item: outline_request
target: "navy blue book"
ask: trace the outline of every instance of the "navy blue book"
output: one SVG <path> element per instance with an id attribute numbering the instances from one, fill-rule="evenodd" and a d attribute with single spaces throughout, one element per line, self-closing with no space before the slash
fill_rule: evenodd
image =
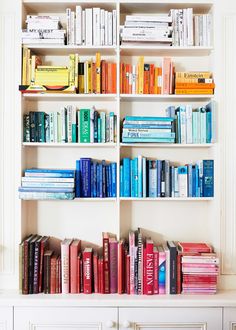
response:
<path id="1" fill-rule="evenodd" d="M 107 196 L 105 197 L 111 197 L 110 194 L 110 187 L 109 172 L 109 165 L 105 165 L 105 176 L 106 190 Z"/>
<path id="2" fill-rule="evenodd" d="M 214 195 L 214 160 L 203 160 L 203 197 L 213 197 Z"/>
<path id="3" fill-rule="evenodd" d="M 106 184 L 106 164 L 105 160 L 102 160 L 102 197 L 104 197 L 102 198 L 107 197 Z"/>
<path id="4" fill-rule="evenodd" d="M 97 163 L 95 162 L 93 162 L 91 166 L 91 193 L 92 197 L 96 198 L 97 196 Z"/>
<path id="5" fill-rule="evenodd" d="M 99 175 L 98 179 L 99 183 L 99 193 L 98 197 L 103 198 L 103 168 L 102 164 L 99 164 Z"/>
<path id="6" fill-rule="evenodd" d="M 166 187 L 165 182 L 165 160 L 162 160 L 161 163 L 161 197 L 166 197 L 165 190 L 165 185 Z"/>
<path id="7" fill-rule="evenodd" d="M 75 198 L 77 198 L 81 197 L 81 177 L 80 164 L 80 160 L 76 160 L 76 164 L 75 177 Z"/>
<path id="8" fill-rule="evenodd" d="M 94 186 L 94 164 L 92 161 L 91 166 L 91 197 L 95 197 L 93 196 Z"/>
<path id="9" fill-rule="evenodd" d="M 96 197 L 100 197 L 100 181 L 99 183 L 100 175 L 100 164 L 97 163 L 96 166 L 96 174 L 97 172 L 96 177 Z"/>
<path id="10" fill-rule="evenodd" d="M 167 241 L 167 245 L 169 249 L 170 253 L 170 265 L 169 269 L 170 289 L 170 294 L 177 294 L 177 249 L 176 244 L 172 241 Z"/>
<path id="11" fill-rule="evenodd" d="M 117 185 L 116 187 L 117 177 L 117 167 L 116 163 L 113 163 L 110 165 L 111 169 L 111 197 L 116 197 Z"/>
<path id="12" fill-rule="evenodd" d="M 197 193 L 196 195 L 196 173 L 197 175 L 196 170 L 196 165 L 192 165 L 192 197 L 196 197 Z"/>
<path id="13" fill-rule="evenodd" d="M 82 158 L 80 159 L 81 173 L 81 197 L 85 197 L 86 198 L 91 197 L 91 158 Z"/>

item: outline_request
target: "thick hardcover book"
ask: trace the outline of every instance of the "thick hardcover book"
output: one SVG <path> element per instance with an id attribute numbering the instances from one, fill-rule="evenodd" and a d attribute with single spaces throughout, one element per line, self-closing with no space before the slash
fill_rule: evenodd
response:
<path id="1" fill-rule="evenodd" d="M 81 173 L 81 180 L 82 186 L 81 193 L 81 197 L 91 197 L 91 158 L 82 158 L 80 159 Z"/>
<path id="2" fill-rule="evenodd" d="M 80 109 L 80 142 L 83 143 L 90 143 L 90 109 Z"/>
<path id="3" fill-rule="evenodd" d="M 57 257 L 58 256 L 54 255 L 51 257 L 50 264 L 50 294 L 55 294 L 56 292 L 56 281 L 57 273 L 56 275 L 57 265 Z"/>
<path id="4" fill-rule="evenodd" d="M 45 294 L 49 294 L 50 292 L 50 283 L 51 277 L 50 279 L 51 271 L 51 260 L 53 253 L 53 251 L 51 250 L 47 250 L 44 252 L 43 261 L 43 280 L 44 278 L 43 285 L 43 291 Z"/>
<path id="5" fill-rule="evenodd" d="M 117 177 L 117 165 L 116 163 L 112 163 L 110 164 L 111 168 L 111 197 L 116 197 L 117 185 L 116 187 Z"/>
<path id="6" fill-rule="evenodd" d="M 99 293 L 100 293 L 104 294 L 105 292 L 104 284 L 105 286 L 104 279 L 104 260 L 102 256 L 100 256 L 98 262 L 99 279 Z"/>
<path id="7" fill-rule="evenodd" d="M 110 293 L 110 275 L 109 254 L 109 236 L 107 232 L 103 233 L 103 251 L 104 275 L 104 293 Z"/>
<path id="8" fill-rule="evenodd" d="M 74 239 L 70 246 L 70 293 L 78 293 L 78 281 L 77 283 L 78 273 L 77 260 L 81 247 L 81 241 L 77 239 Z"/>
<path id="9" fill-rule="evenodd" d="M 143 293 L 143 237 L 142 233 L 141 228 L 138 228 L 138 234 L 137 241 L 138 239 L 137 245 L 138 245 L 137 249 L 138 267 L 138 284 L 137 293 L 140 295 L 144 294 Z"/>
<path id="10" fill-rule="evenodd" d="M 145 278 L 145 294 L 149 295 L 153 295 L 154 291 L 154 260 L 153 245 L 153 241 L 150 239 L 146 239 L 145 254 L 145 262 L 144 266 Z"/>
<path id="11" fill-rule="evenodd" d="M 34 276 L 34 265 L 35 247 L 35 243 L 38 239 L 39 237 L 40 236 L 36 235 L 30 240 L 29 245 L 29 249 L 28 254 L 29 252 L 28 265 L 28 284 L 29 294 L 33 294 Z"/>
<path id="12" fill-rule="evenodd" d="M 30 242 L 35 236 L 36 235 L 31 235 L 23 241 L 23 269 L 22 276 L 23 280 L 22 287 L 22 294 L 28 294 L 29 292 L 29 276 L 28 272 L 29 262 L 29 246 Z"/>
<path id="13" fill-rule="evenodd" d="M 92 277 L 93 273 L 92 264 L 92 248 L 85 248 L 83 252 L 83 277 L 84 291 L 82 291 L 86 294 L 91 294 L 92 292 Z"/>
<path id="14" fill-rule="evenodd" d="M 203 197 L 213 197 L 214 195 L 214 160 L 203 160 Z"/>
<path id="15" fill-rule="evenodd" d="M 96 251 L 93 254 L 93 289 L 94 293 L 99 293 L 98 288 L 99 288 L 98 281 L 99 283 L 99 278 L 98 261 L 98 255 Z"/>
<path id="16" fill-rule="evenodd" d="M 72 239 L 64 239 L 61 243 L 61 252 L 62 270 L 62 293 L 69 293 L 70 291 L 70 284 L 69 286 L 70 280 L 70 246 L 72 242 Z"/>
<path id="17" fill-rule="evenodd" d="M 48 248 L 49 241 L 49 237 L 44 235 L 40 243 L 40 256 L 39 273 L 39 277 L 38 290 L 39 294 L 41 292 L 43 292 L 43 258 L 45 250 L 49 249 Z"/>
<path id="18" fill-rule="evenodd" d="M 201 243 L 185 242 L 179 242 L 178 245 L 181 252 L 199 253 L 213 253 L 212 248 L 209 244 L 205 243 Z"/>
<path id="19" fill-rule="evenodd" d="M 167 241 L 167 245 L 169 249 L 170 253 L 170 266 L 169 270 L 170 282 L 170 294 L 177 294 L 177 249 L 176 244 L 172 241 Z"/>
<path id="20" fill-rule="evenodd" d="M 109 241 L 109 255 L 110 273 L 110 293 L 117 293 L 118 289 L 118 243 L 114 238 L 110 238 Z"/>
<path id="21" fill-rule="evenodd" d="M 76 164 L 75 177 L 75 197 L 77 198 L 81 197 L 81 175 L 80 160 L 76 160 Z"/>

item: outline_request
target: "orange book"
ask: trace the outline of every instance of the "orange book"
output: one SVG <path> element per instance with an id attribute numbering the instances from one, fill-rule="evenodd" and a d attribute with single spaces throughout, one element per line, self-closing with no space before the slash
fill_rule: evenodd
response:
<path id="1" fill-rule="evenodd" d="M 162 67 L 158 67 L 158 81 L 157 94 L 162 94 L 162 78 L 163 80 L 162 73 Z"/>
<path id="2" fill-rule="evenodd" d="M 81 241 L 77 239 L 74 239 L 70 246 L 70 293 L 78 293 L 77 279 L 78 275 L 78 270 L 77 263 L 78 253 L 80 252 L 81 246 Z"/>
<path id="3" fill-rule="evenodd" d="M 159 94 L 157 93 L 158 89 L 158 67 L 155 67 L 154 70 L 154 94 Z"/>
<path id="4" fill-rule="evenodd" d="M 213 83 L 181 83 L 177 82 L 175 85 L 175 88 L 178 89 L 213 89 L 215 88 L 215 84 Z"/>
<path id="5" fill-rule="evenodd" d="M 150 81 L 149 92 L 150 94 L 154 94 L 154 84 L 155 86 L 154 81 L 155 69 L 154 64 L 150 64 Z"/>
<path id="6" fill-rule="evenodd" d="M 200 94 L 198 95 L 205 94 L 213 94 L 213 89 L 175 89 L 175 94 L 182 94 L 180 95 L 189 94 Z"/>
<path id="7" fill-rule="evenodd" d="M 96 53 L 96 93 L 99 94 L 101 93 L 101 55 L 100 53 Z"/>
<path id="8" fill-rule="evenodd" d="M 92 77 L 92 93 L 96 93 L 96 64 L 94 63 L 92 63 L 92 73 L 91 71 Z"/>
<path id="9" fill-rule="evenodd" d="M 162 94 L 167 95 L 165 94 L 170 94 L 170 84 L 171 66 L 171 59 L 169 58 L 164 57 L 162 63 Z"/>
<path id="10" fill-rule="evenodd" d="M 110 94 L 111 92 L 112 94 L 112 63 L 108 63 L 107 66 L 107 88 L 106 92 Z"/>
<path id="11" fill-rule="evenodd" d="M 116 94 L 117 92 L 117 76 L 116 63 L 112 63 L 112 86 L 111 93 Z"/>
<path id="12" fill-rule="evenodd" d="M 120 93 L 123 94 L 123 89 L 124 75 L 123 77 L 124 73 L 124 63 L 120 63 Z"/>
<path id="13" fill-rule="evenodd" d="M 106 63 L 103 59 L 101 62 L 101 84 L 102 88 L 101 93 L 103 94 L 107 93 L 106 88 L 106 77 L 107 79 L 106 70 Z"/>
<path id="14" fill-rule="evenodd" d="M 209 84 L 214 83 L 214 80 L 211 78 L 207 79 L 209 78 L 177 78 L 177 75 L 175 78 L 175 82 L 178 83 L 194 83 L 192 84 L 199 83 L 205 83 L 203 84 L 207 83 Z"/>
<path id="15" fill-rule="evenodd" d="M 129 64 L 125 64 L 125 80 L 124 89 L 124 93 L 127 94 L 129 93 Z"/>
<path id="16" fill-rule="evenodd" d="M 50 264 L 50 294 L 55 294 L 56 292 L 56 271 L 57 261 L 57 257 L 58 256 L 54 255 L 51 257 Z"/>
<path id="17" fill-rule="evenodd" d="M 176 79 L 197 79 L 202 78 L 207 79 L 212 78 L 212 73 L 208 71 L 187 71 L 185 72 L 176 72 Z"/>
<path id="18" fill-rule="evenodd" d="M 144 64 L 144 81 L 143 90 L 143 94 L 148 94 L 150 93 L 149 89 L 150 81 L 150 65 L 148 64 Z"/>

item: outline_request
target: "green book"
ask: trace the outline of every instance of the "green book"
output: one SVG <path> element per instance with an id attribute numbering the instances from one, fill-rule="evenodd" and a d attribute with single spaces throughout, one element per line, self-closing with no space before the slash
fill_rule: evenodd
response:
<path id="1" fill-rule="evenodd" d="M 45 142 L 45 113 L 43 112 L 37 112 L 38 131 L 38 142 Z"/>
<path id="2" fill-rule="evenodd" d="M 90 143 L 90 109 L 80 109 L 80 142 L 83 143 Z"/>

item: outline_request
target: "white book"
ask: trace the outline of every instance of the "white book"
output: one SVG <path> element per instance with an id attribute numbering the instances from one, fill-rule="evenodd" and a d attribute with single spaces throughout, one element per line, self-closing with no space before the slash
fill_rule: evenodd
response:
<path id="1" fill-rule="evenodd" d="M 66 24 L 67 36 L 66 34 L 67 38 L 67 45 L 71 44 L 70 43 L 71 35 L 71 10 L 72 9 L 68 8 L 66 10 Z"/>
<path id="2" fill-rule="evenodd" d="M 90 142 L 93 143 L 94 141 L 94 111 L 96 110 L 94 106 L 90 109 Z"/>
<path id="3" fill-rule="evenodd" d="M 35 39 L 29 38 L 26 38 L 22 39 L 22 44 L 54 44 L 63 45 L 65 44 L 64 37 L 63 39 L 59 38 L 61 39 Z"/>
<path id="4" fill-rule="evenodd" d="M 66 141 L 66 111 L 65 107 L 62 107 L 60 110 L 60 117 L 61 133 L 61 142 L 65 143 Z"/>
<path id="5" fill-rule="evenodd" d="M 108 43 L 108 11 L 105 11 L 105 44 L 107 47 Z"/>
<path id="6" fill-rule="evenodd" d="M 199 28 L 199 17 L 200 16 L 196 15 L 194 17 L 194 45 L 196 46 L 200 46 L 199 33 L 200 33 Z"/>
<path id="7" fill-rule="evenodd" d="M 146 198 L 147 196 L 147 181 L 146 174 L 147 176 L 146 167 L 146 157 L 143 157 L 142 160 L 142 168 L 143 174 L 142 178 L 143 182 L 142 181 L 143 189 L 143 195 L 142 197 Z"/>
<path id="8" fill-rule="evenodd" d="M 132 94 L 135 94 L 136 92 L 136 65 L 132 65 Z"/>
<path id="9" fill-rule="evenodd" d="M 112 46 L 113 42 L 113 29 L 112 16 L 112 12 L 108 12 L 108 46 Z"/>
<path id="10" fill-rule="evenodd" d="M 112 20 L 113 36 L 113 45 L 116 45 L 117 43 L 117 17 L 116 10 L 113 10 L 112 13 Z"/>
<path id="11" fill-rule="evenodd" d="M 167 14 L 161 14 L 159 15 L 152 16 L 146 15 L 127 15 L 126 17 L 126 21 L 141 21 L 162 22 L 166 22 L 171 23 L 172 21 L 172 17 Z"/>
<path id="12" fill-rule="evenodd" d="M 179 190 L 178 175 L 178 169 L 176 166 L 174 169 L 174 197 L 179 197 Z"/>
<path id="13" fill-rule="evenodd" d="M 76 10 L 75 27 L 75 44 L 78 45 L 82 45 L 82 10 L 81 6 L 76 6 Z"/>
<path id="14" fill-rule="evenodd" d="M 93 44 L 93 17 L 92 8 L 86 8 L 85 11 L 86 27 L 85 31 L 86 29 L 85 39 L 86 37 L 86 46 L 92 46 Z"/>
<path id="15" fill-rule="evenodd" d="M 26 22 L 35 21 L 59 21 L 60 19 L 60 17 L 59 16 L 49 15 L 27 15 L 26 18 Z"/>
<path id="16" fill-rule="evenodd" d="M 27 31 L 34 30 L 55 30 L 59 29 L 60 26 L 59 26 L 58 22 L 50 21 L 44 22 L 40 22 L 40 21 L 38 22 L 31 22 L 27 23 Z"/>
<path id="17" fill-rule="evenodd" d="M 101 17 L 101 21 L 100 36 L 101 46 L 104 46 L 105 44 L 105 10 L 103 9 L 101 9 L 101 14 L 100 12 Z"/>
<path id="18" fill-rule="evenodd" d="M 47 182 L 45 183 L 53 182 L 53 183 L 57 182 L 61 182 L 74 183 L 74 178 L 57 178 L 43 177 L 39 177 L 31 176 L 33 177 L 28 176 L 26 177 L 22 177 L 21 180 L 23 182 Z"/>
<path id="19" fill-rule="evenodd" d="M 71 35 L 70 44 L 73 45 L 75 44 L 75 13 L 73 10 L 71 13 Z"/>
<path id="20" fill-rule="evenodd" d="M 179 46 L 184 46 L 184 40 L 183 25 L 184 21 L 183 20 L 183 10 L 179 9 L 181 10 L 178 10 L 178 25 L 179 41 Z"/>
<path id="21" fill-rule="evenodd" d="M 35 39 L 33 38 L 38 39 L 42 37 L 42 35 L 38 32 L 40 31 L 35 31 L 29 32 L 31 31 L 24 30 L 23 32 L 22 30 L 21 37 L 24 38 L 30 38 Z"/>
<path id="22" fill-rule="evenodd" d="M 68 105 L 70 106 L 67 106 L 67 142 L 70 143 L 72 142 L 72 106 Z"/>
<path id="23" fill-rule="evenodd" d="M 207 16 L 205 15 L 203 15 L 203 46 L 207 46 Z"/>
<path id="24" fill-rule="evenodd" d="M 179 108 L 180 122 L 181 138 L 181 143 L 186 143 L 186 111 L 185 107 L 181 107 Z"/>
<path id="25" fill-rule="evenodd" d="M 150 22 L 146 21 L 148 22 L 142 21 L 125 21 L 125 22 L 124 26 L 127 27 L 151 27 L 166 28 L 170 28 L 168 23 L 162 22 Z"/>
<path id="26" fill-rule="evenodd" d="M 192 106 L 190 105 L 186 105 L 186 143 L 190 144 L 193 143 L 192 136 Z"/>
<path id="27" fill-rule="evenodd" d="M 201 46 L 205 45 L 203 43 L 203 15 L 199 15 L 199 45 Z"/>
<path id="28" fill-rule="evenodd" d="M 64 40 L 66 32 L 65 30 L 54 30 L 51 32 L 43 32 L 42 35 L 44 39 L 62 39 Z"/>
<path id="29" fill-rule="evenodd" d="M 211 42 L 212 28 L 212 15 L 210 14 L 205 15 L 207 16 L 207 42 L 206 46 L 211 47 L 211 43 L 213 42 Z"/>
<path id="30" fill-rule="evenodd" d="M 100 8 L 93 8 L 93 45 L 98 46 L 102 45 L 101 44 L 100 35 L 101 20 L 100 13 Z"/>
<path id="31" fill-rule="evenodd" d="M 142 28 L 136 27 L 124 27 L 122 34 L 123 38 L 125 37 L 123 36 L 143 36 L 154 35 L 160 37 L 169 37 L 170 35 L 170 33 L 168 29 L 160 29 L 157 27 L 146 27 Z"/>
<path id="32" fill-rule="evenodd" d="M 64 239 L 61 243 L 61 276 L 62 294 L 66 294 L 70 292 L 70 250 L 70 246 L 73 240 L 71 239 Z"/>
<path id="33" fill-rule="evenodd" d="M 183 46 L 187 46 L 188 44 L 188 30 L 187 15 L 187 9 L 183 9 Z"/>
<path id="34" fill-rule="evenodd" d="M 53 128 L 54 138 L 54 142 L 58 142 L 58 112 L 53 112 Z"/>
<path id="35" fill-rule="evenodd" d="M 188 179 L 187 170 L 187 166 L 182 166 L 178 167 L 178 185 L 179 197 L 186 198 L 184 197 L 188 197 L 188 182 L 187 177 Z"/>
<path id="36" fill-rule="evenodd" d="M 86 45 L 86 19 L 85 10 L 83 10 L 82 13 L 82 44 L 85 45 Z"/>
<path id="37" fill-rule="evenodd" d="M 166 294 L 170 294 L 170 251 L 167 245 L 168 244 L 163 244 L 163 248 L 165 252 L 166 256 L 166 264 L 165 271 L 166 269 L 165 280 L 165 292 Z"/>
<path id="38" fill-rule="evenodd" d="M 193 44 L 193 8 L 188 8 L 187 11 L 187 24 L 188 28 L 187 37 L 188 42 L 187 43 L 188 46 L 193 46 L 194 42 Z"/>

